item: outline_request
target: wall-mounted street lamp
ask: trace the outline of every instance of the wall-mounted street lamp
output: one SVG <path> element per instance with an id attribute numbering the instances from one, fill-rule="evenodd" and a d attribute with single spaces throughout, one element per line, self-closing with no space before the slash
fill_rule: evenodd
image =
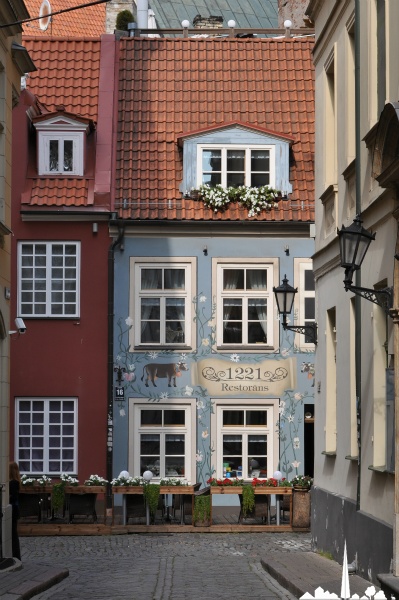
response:
<path id="1" fill-rule="evenodd" d="M 287 315 L 291 313 L 294 301 L 295 295 L 299 289 L 293 287 L 288 284 L 288 280 L 285 274 L 282 285 L 278 287 L 273 287 L 273 291 L 275 295 L 279 314 L 283 316 L 283 320 L 282 325 L 284 330 L 291 330 L 306 336 L 306 342 L 317 344 L 317 324 L 313 322 L 305 325 L 287 325 Z"/>
<path id="2" fill-rule="evenodd" d="M 393 288 L 389 287 L 378 289 L 371 289 L 352 285 L 352 281 L 354 272 L 360 269 L 370 244 L 375 238 L 375 233 L 373 234 L 366 230 L 362 225 L 362 221 L 358 214 L 351 225 L 347 228 L 343 225 L 341 229 L 337 231 L 339 237 L 341 265 L 345 270 L 345 276 L 344 283 L 345 291 L 350 291 L 378 305 L 383 308 L 387 315 L 390 315 L 390 310 L 393 305 Z"/>

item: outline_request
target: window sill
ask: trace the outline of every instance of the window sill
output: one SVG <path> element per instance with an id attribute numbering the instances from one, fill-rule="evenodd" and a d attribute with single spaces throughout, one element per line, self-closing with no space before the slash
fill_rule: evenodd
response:
<path id="1" fill-rule="evenodd" d="M 326 456 L 329 457 L 336 457 L 337 455 L 336 451 L 322 451 L 321 454 Z"/>
<path id="2" fill-rule="evenodd" d="M 380 473 L 392 474 L 393 476 L 395 473 L 395 472 L 388 469 L 387 469 L 386 465 L 380 466 L 376 466 L 370 465 L 368 468 L 369 470 Z"/>
<path id="3" fill-rule="evenodd" d="M 344 457 L 346 458 L 344 459 L 351 461 L 355 461 L 357 462 L 359 457 L 358 456 L 354 456 L 348 455 Z"/>
<path id="4" fill-rule="evenodd" d="M 242 353 L 246 352 L 263 351 L 274 352 L 275 348 L 269 345 L 258 343 L 260 344 L 241 346 L 237 344 L 221 345 L 218 344 L 216 347 L 218 351 L 227 352 Z"/>
<path id="5" fill-rule="evenodd" d="M 158 352 L 166 350 L 179 351 L 183 351 L 185 352 L 194 350 L 192 346 L 184 345 L 161 345 L 157 346 L 151 345 L 134 345 L 134 351 L 139 352 Z"/>

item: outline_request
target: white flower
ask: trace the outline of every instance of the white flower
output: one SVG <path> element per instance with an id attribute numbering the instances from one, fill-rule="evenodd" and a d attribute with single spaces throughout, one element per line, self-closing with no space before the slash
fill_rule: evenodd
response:
<path id="1" fill-rule="evenodd" d="M 136 368 L 137 367 L 133 364 L 129 364 L 128 367 L 129 371 L 134 371 Z"/>
<path id="2" fill-rule="evenodd" d="M 160 394 L 160 400 L 164 400 L 168 399 L 169 396 L 167 392 L 164 392 Z"/>
<path id="3" fill-rule="evenodd" d="M 294 417 L 293 415 L 289 415 L 287 418 L 288 422 L 292 423 L 294 421 Z"/>
<path id="4" fill-rule="evenodd" d="M 202 462 L 203 460 L 203 456 L 199 451 L 196 455 L 196 462 Z"/>
<path id="5" fill-rule="evenodd" d="M 291 463 L 292 465 L 295 469 L 299 468 L 299 467 L 301 463 L 302 462 L 295 461 Z"/>
<path id="6" fill-rule="evenodd" d="M 203 338 L 202 341 L 202 345 L 207 346 L 209 346 L 209 342 L 210 343 L 208 338 Z"/>
<path id="7" fill-rule="evenodd" d="M 181 355 L 180 353 L 180 360 L 184 361 L 185 360 L 186 360 L 187 355 L 186 353 L 182 353 Z"/>
<path id="8" fill-rule="evenodd" d="M 202 400 L 198 400 L 196 403 L 197 408 L 200 410 L 204 408 L 204 404 Z"/>
<path id="9" fill-rule="evenodd" d="M 286 406 L 286 402 L 282 400 L 281 399 L 279 406 L 279 413 L 281 416 L 284 412 Z"/>
<path id="10" fill-rule="evenodd" d="M 152 359 L 156 359 L 158 356 L 158 352 L 149 352 L 149 357 Z"/>
<path id="11" fill-rule="evenodd" d="M 184 394 L 187 396 L 191 396 L 193 392 L 193 388 L 192 388 L 187 385 L 185 388 L 185 390 Z"/>
<path id="12" fill-rule="evenodd" d="M 303 394 L 299 392 L 297 392 L 296 394 L 295 392 L 294 399 L 297 400 L 301 400 L 303 398 Z"/>
<path id="13" fill-rule="evenodd" d="M 121 417 L 125 417 L 126 414 L 124 409 L 122 409 L 124 408 L 120 409 L 119 413 Z"/>
<path id="14" fill-rule="evenodd" d="M 126 326 L 130 327 L 132 326 L 134 322 L 132 318 L 130 316 L 125 319 Z"/>
<path id="15" fill-rule="evenodd" d="M 296 449 L 300 449 L 300 441 L 298 437 L 295 437 L 293 440 L 293 448 Z"/>
<path id="16" fill-rule="evenodd" d="M 202 434 L 202 438 L 205 439 L 209 436 L 208 430 L 207 429 L 203 431 Z"/>
<path id="17" fill-rule="evenodd" d="M 203 303 L 206 302 L 207 298 L 206 296 L 202 295 L 201 297 L 200 295 L 199 302 Z"/>
<path id="18" fill-rule="evenodd" d="M 289 355 L 289 350 L 285 348 L 281 349 L 281 355 L 284 356 L 284 357 Z"/>
<path id="19" fill-rule="evenodd" d="M 121 361 L 121 356 L 119 355 L 116 356 L 116 361 L 119 362 Z"/>
<path id="20" fill-rule="evenodd" d="M 233 362 L 239 362 L 240 360 L 240 356 L 237 354 L 233 354 L 230 356 L 230 360 Z"/>

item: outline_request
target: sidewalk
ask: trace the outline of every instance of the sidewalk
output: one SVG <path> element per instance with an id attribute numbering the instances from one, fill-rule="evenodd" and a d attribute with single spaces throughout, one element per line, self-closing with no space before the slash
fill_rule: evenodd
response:
<path id="1" fill-rule="evenodd" d="M 328 559 L 312 552 L 282 553 L 273 553 L 273 554 L 261 560 L 263 568 L 283 587 L 297 598 L 301 598 L 306 592 L 313 596 L 316 589 L 320 587 L 325 591 L 336 594 L 340 599 L 342 576 L 342 566 L 333 560 Z M 364 597 L 364 593 L 372 584 L 358 575 L 352 574 L 349 578 L 351 596 L 356 593 L 360 598 Z M 377 592 L 380 587 L 374 586 Z"/>
<path id="2" fill-rule="evenodd" d="M 15 564 L 0 571 L 0 596 L 1 600 L 27 600 L 44 591 L 61 581 L 69 575 L 68 569 L 52 568 L 34 563 L 22 563 L 16 559 L 13 559 Z"/>

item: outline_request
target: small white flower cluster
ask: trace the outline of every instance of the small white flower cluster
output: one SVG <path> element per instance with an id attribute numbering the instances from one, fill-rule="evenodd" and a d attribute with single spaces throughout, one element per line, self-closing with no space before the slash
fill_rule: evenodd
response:
<path id="1" fill-rule="evenodd" d="M 198 193 L 199 197 L 205 204 L 216 212 L 223 209 L 231 202 L 237 202 L 248 209 L 248 216 L 251 217 L 255 216 L 264 210 L 278 207 L 278 203 L 282 193 L 268 186 L 254 187 L 241 186 L 237 187 L 224 188 L 219 184 L 213 187 L 207 184 L 203 184 L 197 189 L 193 191 Z"/>
<path id="2" fill-rule="evenodd" d="M 43 486 L 50 485 L 52 484 L 52 480 L 51 478 L 46 476 L 47 475 L 43 475 L 37 479 L 37 484 Z"/>
<path id="3" fill-rule="evenodd" d="M 89 477 L 89 479 L 84 482 L 85 487 L 86 486 L 105 486 L 108 482 L 107 480 L 102 477 L 98 475 L 94 474 Z"/>
<path id="4" fill-rule="evenodd" d="M 53 480 L 45 475 L 40 476 L 39 478 L 35 478 L 29 477 L 26 475 L 22 475 L 21 478 L 21 485 L 26 486 L 42 486 L 51 485 Z"/>
<path id="5" fill-rule="evenodd" d="M 62 473 L 60 477 L 61 481 L 70 486 L 75 486 L 79 485 L 79 480 L 74 477 L 65 473 Z"/>
<path id="6" fill-rule="evenodd" d="M 120 475 L 116 478 L 115 478 L 111 481 L 111 485 L 114 486 L 135 486 L 144 485 L 144 481 L 143 478 L 139 477 L 133 477 Z"/>
<path id="7" fill-rule="evenodd" d="M 21 485 L 26 486 L 31 486 L 35 484 L 37 479 L 29 477 L 26 475 L 21 475 Z"/>

